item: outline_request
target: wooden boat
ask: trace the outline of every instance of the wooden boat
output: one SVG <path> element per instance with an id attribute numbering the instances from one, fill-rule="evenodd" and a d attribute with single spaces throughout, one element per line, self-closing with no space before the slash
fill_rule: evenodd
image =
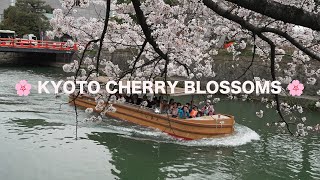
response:
<path id="1" fill-rule="evenodd" d="M 204 116 L 195 118 L 183 119 L 174 118 L 169 115 L 165 114 L 158 114 L 154 112 L 154 110 L 131 104 L 127 103 L 116 103 L 112 105 L 117 109 L 116 112 L 109 112 L 104 115 L 114 118 L 129 121 L 140 125 L 155 128 L 171 135 L 175 137 L 182 138 L 188 140 L 219 137 L 229 135 L 234 132 L 234 127 L 235 121 L 233 116 L 229 115 L 224 115 L 220 114 L 211 116 Z M 96 103 L 94 98 L 86 95 L 82 95 L 76 98 L 73 103 L 74 96 L 70 94 L 70 101 L 69 101 L 71 105 L 75 103 L 78 106 L 85 108 L 93 108 L 95 111 Z"/>

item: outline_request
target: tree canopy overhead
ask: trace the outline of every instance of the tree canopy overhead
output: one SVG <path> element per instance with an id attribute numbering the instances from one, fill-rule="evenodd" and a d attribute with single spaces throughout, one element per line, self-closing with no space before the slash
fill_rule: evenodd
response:
<path id="1" fill-rule="evenodd" d="M 235 79 L 241 79 L 253 68 L 252 63 L 259 62 L 264 69 L 268 69 L 267 77 L 254 77 L 271 81 L 278 80 L 282 82 L 284 91 L 289 83 L 297 77 L 303 82 L 309 85 L 316 85 L 320 78 L 320 34 L 319 1 L 313 0 L 302 1 L 298 0 L 193 0 L 128 0 L 122 1 L 82 0 L 76 5 L 85 8 L 93 4 L 105 7 L 105 13 L 91 18 L 81 17 L 74 8 L 76 3 L 72 0 L 61 0 L 63 9 L 54 9 L 54 17 L 50 23 L 53 29 L 50 35 L 60 37 L 64 34 L 69 34 L 78 40 L 81 57 L 73 63 L 64 66 L 65 72 L 76 72 L 73 78 L 84 79 L 88 76 L 97 76 L 102 74 L 117 80 L 124 78 L 128 79 L 153 80 L 158 77 L 181 76 L 192 79 L 213 78 L 222 72 L 214 71 L 213 67 L 217 65 L 217 57 L 222 53 L 219 45 L 220 37 L 225 36 L 230 40 L 239 41 L 239 47 L 231 46 L 227 49 L 235 69 L 242 58 L 243 50 L 249 50 L 252 56 L 248 65 L 241 74 L 237 74 Z M 267 101 L 269 108 L 275 108 L 280 116 L 279 121 L 281 126 L 286 126 L 290 133 L 290 124 L 299 124 L 305 121 L 304 117 L 293 117 L 294 113 L 302 114 L 301 106 L 280 102 L 279 96 L 275 95 L 274 100 Z M 118 49 L 135 49 L 140 52 L 131 59 L 128 59 L 129 68 L 122 71 L 117 65 L 101 56 L 102 49 L 111 53 Z M 86 54 L 86 50 L 98 47 L 98 53 L 93 57 Z M 320 94 L 320 90 L 313 90 L 313 95 Z"/>
<path id="2" fill-rule="evenodd" d="M 0 29 L 5 29 L 14 30 L 20 36 L 27 34 L 34 34 L 39 37 L 41 31 L 45 31 L 49 29 L 49 24 L 48 20 L 44 15 L 44 13 L 52 13 L 53 9 L 48 5 L 46 5 L 44 1 L 38 0 L 17 0 L 17 1 L 15 6 L 11 6 L 4 11 L 4 19 L 0 25 Z"/>

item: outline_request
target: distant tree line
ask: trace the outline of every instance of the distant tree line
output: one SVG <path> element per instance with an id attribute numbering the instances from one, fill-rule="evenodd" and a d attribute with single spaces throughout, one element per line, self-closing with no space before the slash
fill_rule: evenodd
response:
<path id="1" fill-rule="evenodd" d="M 17 0 L 16 5 L 8 8 L 4 10 L 4 19 L 0 25 L 0 29 L 11 30 L 16 31 L 16 34 L 21 37 L 25 34 L 35 34 L 39 38 L 42 30 L 44 32 L 50 28 L 50 25 L 48 19 L 43 13 L 52 13 L 53 8 L 48 5 L 43 1 L 39 0 Z"/>

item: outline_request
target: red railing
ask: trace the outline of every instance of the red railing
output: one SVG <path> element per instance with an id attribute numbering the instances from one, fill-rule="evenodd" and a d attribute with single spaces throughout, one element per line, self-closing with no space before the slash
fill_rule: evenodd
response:
<path id="1" fill-rule="evenodd" d="M 71 51 L 76 51 L 78 50 L 76 42 L 72 47 L 69 46 L 67 42 L 60 42 L 50 41 L 32 40 L 20 39 L 4 38 L 0 38 L 0 47 L 22 48 L 35 49 L 47 49 L 52 50 Z"/>

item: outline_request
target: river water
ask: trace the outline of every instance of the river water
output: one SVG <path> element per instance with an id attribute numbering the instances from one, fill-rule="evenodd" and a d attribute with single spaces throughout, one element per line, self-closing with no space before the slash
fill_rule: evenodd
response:
<path id="1" fill-rule="evenodd" d="M 279 134 L 276 130 L 267 127 L 265 123 L 274 121 L 277 117 L 273 112 L 266 110 L 266 118 L 258 119 L 254 113 L 264 107 L 262 104 L 252 102 L 232 101 L 222 101 L 215 106 L 219 112 L 235 115 L 237 122 L 235 134 L 228 137 L 209 140 L 187 141 L 177 140 L 163 133 L 122 121 L 106 118 L 100 123 L 87 122 L 83 120 L 90 116 L 79 110 L 78 138 L 76 139 L 75 115 L 73 107 L 66 104 L 67 97 L 56 98 L 51 94 L 37 94 L 35 88 L 39 80 L 60 80 L 66 75 L 58 68 L 32 67 L 1 67 L 0 73 L 0 180 L 15 180 L 19 179 L 30 180 L 45 180 L 133 179 L 229 179 L 320 179 L 320 134 L 311 134 L 306 137 L 293 137 L 283 134 Z M 20 97 L 16 95 L 15 86 L 21 79 L 25 79 L 34 86 L 30 95 L 26 97 Z M 319 123 L 320 114 L 315 112 L 309 112 L 305 114 L 311 123 Z"/>

